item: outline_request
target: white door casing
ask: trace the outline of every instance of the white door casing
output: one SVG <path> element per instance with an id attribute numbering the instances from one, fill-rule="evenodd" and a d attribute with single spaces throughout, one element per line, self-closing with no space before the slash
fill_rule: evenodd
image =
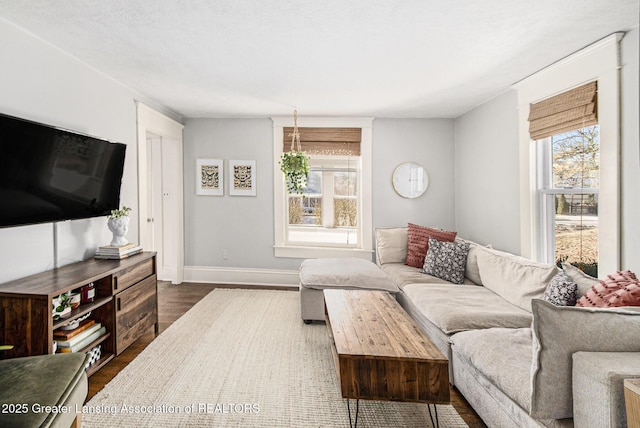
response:
<path id="1" fill-rule="evenodd" d="M 184 249 L 183 160 L 183 142 L 182 131 L 184 126 L 141 103 L 137 102 L 138 162 L 139 219 L 140 243 L 145 250 L 157 248 L 161 256 L 158 261 L 158 279 L 169 280 L 176 285 L 183 281 L 184 269 Z M 161 179 L 150 180 L 150 162 L 157 166 L 159 162 L 154 162 L 152 157 L 155 152 L 156 158 L 160 155 Z M 146 220 L 153 219 L 157 220 L 160 214 L 160 224 L 155 224 L 155 229 L 161 227 L 162 233 L 154 233 L 154 220 L 150 226 Z M 151 153 L 146 140 L 152 134 L 151 144 L 159 143 L 160 151 L 154 147 Z M 153 197 L 154 193 L 162 195 L 160 201 Z M 161 191 L 153 191 L 160 184 Z M 158 201 L 162 206 L 158 214 Z M 157 205 L 155 211 L 151 204 Z M 163 242 L 158 242 L 158 237 Z"/>

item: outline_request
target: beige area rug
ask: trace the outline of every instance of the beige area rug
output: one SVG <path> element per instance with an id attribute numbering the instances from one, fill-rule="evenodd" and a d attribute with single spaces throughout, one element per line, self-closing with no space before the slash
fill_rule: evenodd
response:
<path id="1" fill-rule="evenodd" d="M 346 400 L 341 398 L 325 324 L 321 323 L 306 325 L 301 322 L 298 293 L 290 291 L 215 289 L 158 337 L 84 407 L 83 427 L 316 427 L 349 426 Z M 431 427 L 426 404 L 364 401 L 360 402 L 359 427 Z M 452 406 L 438 405 L 440 427 L 467 427 Z"/>

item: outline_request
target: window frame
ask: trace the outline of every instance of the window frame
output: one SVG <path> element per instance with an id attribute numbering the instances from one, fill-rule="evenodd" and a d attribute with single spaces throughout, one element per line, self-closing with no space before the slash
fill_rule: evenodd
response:
<path id="1" fill-rule="evenodd" d="M 536 190 L 540 177 L 537 169 L 539 153 L 535 141 L 530 138 L 528 127 L 529 105 L 592 81 L 597 81 L 598 93 L 598 123 L 600 127 L 600 170 L 599 205 L 598 270 L 602 276 L 620 269 L 620 80 L 620 63 L 619 42 L 625 33 L 615 33 L 587 47 L 511 86 L 517 90 L 518 99 L 520 168 L 520 215 L 521 231 L 520 235 L 521 255 L 541 261 L 540 218 L 540 201 Z"/>
<path id="2" fill-rule="evenodd" d="M 273 125 L 273 155 L 274 175 L 273 179 L 274 203 L 274 257 L 303 258 L 340 257 L 356 257 L 371 260 L 373 252 L 372 225 L 372 203 L 371 192 L 372 174 L 371 170 L 372 158 L 372 117 L 298 117 L 298 127 L 327 127 L 362 128 L 361 140 L 360 169 L 358 184 L 359 203 L 358 220 L 359 235 L 357 248 L 349 247 L 288 243 L 287 236 L 288 219 L 287 214 L 288 195 L 285 188 L 284 175 L 280 172 L 279 159 L 283 152 L 284 127 L 293 127 L 293 116 L 289 117 L 272 117 Z"/>

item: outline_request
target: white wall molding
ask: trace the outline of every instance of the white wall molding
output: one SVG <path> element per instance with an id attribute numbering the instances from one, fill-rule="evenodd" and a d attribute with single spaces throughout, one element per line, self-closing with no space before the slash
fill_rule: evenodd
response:
<path id="1" fill-rule="evenodd" d="M 184 282 L 197 283 L 227 284 L 232 285 L 261 285 L 277 287 L 284 287 L 297 286 L 299 283 L 299 274 L 298 270 L 259 269 L 251 268 L 215 267 L 189 266 L 185 266 L 184 271 Z"/>

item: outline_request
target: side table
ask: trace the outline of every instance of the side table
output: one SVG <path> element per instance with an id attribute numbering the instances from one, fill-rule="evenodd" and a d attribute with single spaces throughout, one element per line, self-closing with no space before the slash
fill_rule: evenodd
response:
<path id="1" fill-rule="evenodd" d="M 627 418 L 627 424 L 629 428 L 640 428 L 640 379 L 624 379 L 624 390 Z"/>

